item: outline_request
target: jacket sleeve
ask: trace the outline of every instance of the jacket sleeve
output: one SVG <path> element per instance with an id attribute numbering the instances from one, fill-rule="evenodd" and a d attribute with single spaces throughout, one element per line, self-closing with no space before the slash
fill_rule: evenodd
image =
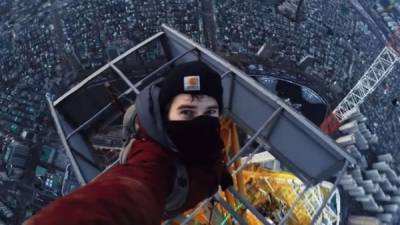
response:
<path id="1" fill-rule="evenodd" d="M 158 225 L 160 224 L 165 204 L 165 199 L 171 187 L 170 180 L 173 169 L 173 165 L 169 159 L 168 153 L 158 145 L 153 142 L 138 140 L 133 145 L 126 164 L 116 166 L 93 181 L 62 198 L 58 199 L 29 219 L 23 225 L 122 225 Z"/>

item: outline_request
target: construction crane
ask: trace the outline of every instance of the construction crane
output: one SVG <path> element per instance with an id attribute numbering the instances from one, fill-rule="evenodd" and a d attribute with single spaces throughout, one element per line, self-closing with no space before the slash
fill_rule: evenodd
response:
<path id="1" fill-rule="evenodd" d="M 170 67 L 188 61 L 200 60 L 206 63 L 214 70 L 220 74 L 224 88 L 224 115 L 228 121 L 221 123 L 221 133 L 224 138 L 226 149 L 226 163 L 235 179 L 235 184 L 205 200 L 191 212 L 176 218 L 178 224 L 190 224 L 203 215 L 202 210 L 211 201 L 216 203 L 218 210 L 227 220 L 219 221 L 228 224 L 274 224 L 273 219 L 279 220 L 279 225 L 288 224 L 305 224 L 304 221 L 314 224 L 336 224 L 340 219 L 335 210 L 326 207 L 337 194 L 337 186 L 348 166 L 356 163 L 355 159 L 337 145 L 310 122 L 278 97 L 266 90 L 246 74 L 218 56 L 167 25 L 162 25 L 162 31 L 150 37 L 109 62 L 56 99 L 50 94 L 46 95 L 52 116 L 65 151 L 71 162 L 71 167 L 80 185 L 84 185 L 115 164 L 106 167 L 98 162 L 96 152 L 97 140 L 85 137 L 96 137 L 99 131 L 122 122 L 123 112 L 128 111 L 137 94 L 149 84 L 161 78 Z M 146 49 L 150 55 L 161 59 L 161 64 L 153 71 L 140 80 L 135 80 L 119 68 L 124 58 L 132 58 L 142 53 L 143 47 L 154 46 Z M 248 168 L 249 160 L 242 162 L 242 157 L 245 152 L 253 156 L 260 152 L 268 152 L 292 174 L 276 172 L 253 170 Z M 117 80 L 113 84 L 112 96 L 105 86 L 96 84 L 111 76 Z M 264 201 L 258 202 L 249 201 L 248 197 L 254 197 L 254 193 L 248 189 L 255 188 L 264 194 Z M 248 138 L 240 144 L 235 126 Z M 265 214 L 264 206 L 273 206 L 275 214 Z M 323 181 L 331 178 L 335 180 L 331 186 L 326 188 Z M 266 177 L 270 186 L 264 186 Z M 276 184 L 284 182 L 279 190 Z M 311 164 L 310 159 L 319 159 Z M 276 196 L 268 200 L 268 196 Z M 121 104 L 116 104 L 117 99 Z"/>
<path id="2" fill-rule="evenodd" d="M 359 107 L 365 100 L 392 71 L 396 63 L 400 61 L 398 47 L 397 43 L 399 30 L 398 32 L 393 33 L 387 44 L 379 54 L 374 61 L 356 84 L 325 120 L 321 125 L 321 129 L 328 134 L 335 132 L 342 122 L 355 111 L 357 111 Z"/>

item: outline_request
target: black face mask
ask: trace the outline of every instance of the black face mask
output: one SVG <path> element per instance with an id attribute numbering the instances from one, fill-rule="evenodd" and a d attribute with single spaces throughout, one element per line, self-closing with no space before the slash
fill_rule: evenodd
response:
<path id="1" fill-rule="evenodd" d="M 219 118 L 208 116 L 200 116 L 191 120 L 185 121 L 167 121 L 167 131 L 170 138 L 177 148 L 179 155 L 184 162 L 194 165 L 197 165 L 213 163 L 218 160 L 222 160 L 222 150 L 224 146 L 220 136 Z"/>

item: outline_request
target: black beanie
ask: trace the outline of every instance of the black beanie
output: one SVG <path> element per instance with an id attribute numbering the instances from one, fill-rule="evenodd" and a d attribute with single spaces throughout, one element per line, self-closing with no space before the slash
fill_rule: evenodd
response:
<path id="1" fill-rule="evenodd" d="M 200 61 L 195 61 L 187 63 L 181 64 L 172 69 L 166 76 L 161 84 L 159 97 L 159 101 L 161 112 L 166 112 L 166 106 L 172 101 L 175 96 L 182 93 L 194 95 L 207 95 L 214 98 L 217 101 L 220 113 L 222 112 L 223 103 L 222 100 L 222 94 L 223 92 L 220 75 L 217 73 L 204 63 Z"/>

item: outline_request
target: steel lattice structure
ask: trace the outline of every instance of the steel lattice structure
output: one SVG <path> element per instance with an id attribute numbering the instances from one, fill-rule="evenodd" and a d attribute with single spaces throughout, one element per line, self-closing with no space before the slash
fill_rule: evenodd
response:
<path id="1" fill-rule="evenodd" d="M 368 69 L 357 83 L 345 97 L 338 105 L 334 110 L 333 113 L 338 121 L 341 122 L 345 120 L 354 110 L 357 110 L 359 105 L 363 103 L 367 96 L 374 91 L 377 87 L 386 77 L 393 70 L 394 66 L 400 59 L 397 54 L 393 49 L 389 47 L 385 47 L 380 53 Z"/>

